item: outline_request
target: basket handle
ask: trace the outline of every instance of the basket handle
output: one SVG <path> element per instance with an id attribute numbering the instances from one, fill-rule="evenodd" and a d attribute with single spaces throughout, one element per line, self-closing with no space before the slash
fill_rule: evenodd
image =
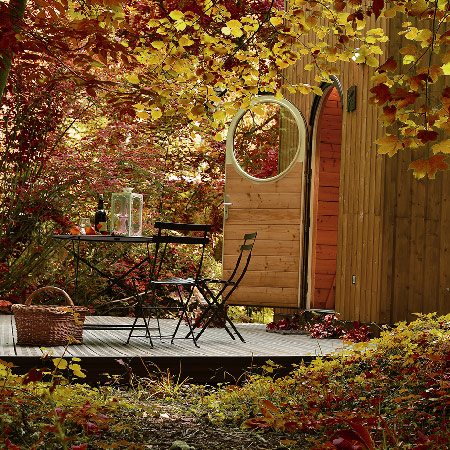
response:
<path id="1" fill-rule="evenodd" d="M 40 292 L 48 290 L 55 290 L 61 293 L 65 297 L 66 301 L 69 306 L 74 306 L 74 304 L 67 292 L 60 288 L 52 286 L 45 286 L 36 290 L 32 293 L 30 294 L 25 303 L 26 307 L 30 305 L 33 297 Z"/>

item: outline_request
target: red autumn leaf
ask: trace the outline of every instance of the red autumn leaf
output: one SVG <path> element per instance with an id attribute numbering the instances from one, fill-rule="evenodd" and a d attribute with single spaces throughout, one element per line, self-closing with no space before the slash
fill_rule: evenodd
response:
<path id="1" fill-rule="evenodd" d="M 21 450 L 21 447 L 15 445 L 8 439 L 7 438 L 5 442 L 6 448 L 8 450 Z"/>
<path id="2" fill-rule="evenodd" d="M 87 94 L 92 97 L 96 97 L 96 91 L 91 87 L 87 87 L 86 90 Z"/>
<path id="3" fill-rule="evenodd" d="M 87 448 L 87 444 L 80 444 L 82 445 L 78 445 L 72 446 L 70 450 L 86 450 Z"/>
<path id="4" fill-rule="evenodd" d="M 372 5 L 372 9 L 374 13 L 376 19 L 380 16 L 382 9 L 383 11 L 384 5 L 384 0 L 374 0 Z"/>
<path id="5" fill-rule="evenodd" d="M 417 134 L 417 138 L 424 144 L 430 141 L 434 141 L 437 140 L 438 134 L 436 131 L 428 130 L 420 130 Z"/>
<path id="6" fill-rule="evenodd" d="M 383 107 L 383 113 L 380 117 L 380 121 L 381 120 L 389 124 L 395 123 L 394 122 L 396 117 L 396 113 L 397 109 L 395 105 L 391 105 L 393 106 L 387 106 Z"/>
<path id="7" fill-rule="evenodd" d="M 262 429 L 271 428 L 273 424 L 273 420 L 269 420 L 269 422 L 267 418 L 252 418 L 244 421 L 243 424 L 244 427 L 248 428 L 257 429 L 255 428 Z"/>
<path id="8" fill-rule="evenodd" d="M 372 438 L 369 433 L 368 429 L 362 425 L 356 422 L 349 420 L 347 420 L 348 425 L 350 425 L 365 445 L 366 446 L 368 450 L 375 450 L 375 444 Z"/>
<path id="9" fill-rule="evenodd" d="M 393 57 L 391 55 L 383 64 L 378 67 L 377 71 L 380 73 L 382 73 L 388 71 L 394 71 L 397 67 L 397 63 Z"/>
<path id="10" fill-rule="evenodd" d="M 99 429 L 98 425 L 92 422 L 86 421 L 83 425 L 85 429 L 85 430 L 88 435 L 95 434 L 99 433 Z"/>
<path id="11" fill-rule="evenodd" d="M 346 6 L 346 2 L 341 0 L 336 0 L 334 3 L 334 7 L 335 11 L 340 12 L 344 10 Z"/>
<path id="12" fill-rule="evenodd" d="M 361 440 L 356 432 L 352 430 L 343 429 L 335 432 L 331 440 L 331 444 L 337 449 L 342 450 L 365 450 L 366 448 L 363 441 Z"/>
<path id="13" fill-rule="evenodd" d="M 444 103 L 449 103 L 450 101 L 450 87 L 447 87 L 443 90 L 442 95 L 442 96 L 440 100 Z"/>
<path id="14" fill-rule="evenodd" d="M 370 89 L 371 94 L 372 93 L 376 95 L 370 99 L 372 103 L 376 103 L 380 105 L 381 105 L 385 103 L 390 100 L 392 99 L 391 94 L 388 86 L 382 83 Z"/>
<path id="15" fill-rule="evenodd" d="M 432 82 L 432 79 L 425 73 L 422 74 L 414 76 L 409 79 L 409 83 L 411 87 L 412 90 L 414 91 L 420 88 L 423 88 L 426 81 L 431 82 Z"/>
<path id="16" fill-rule="evenodd" d="M 413 176 L 419 179 L 422 178 L 427 174 L 430 179 L 434 179 L 436 174 L 437 170 L 448 170 L 450 165 L 443 160 L 449 156 L 440 154 L 431 157 L 427 159 L 421 159 L 417 160 L 410 164 L 407 170 L 413 170 Z"/>
<path id="17" fill-rule="evenodd" d="M 397 104 L 397 108 L 400 109 L 410 104 L 413 104 L 420 95 L 419 93 L 410 91 L 404 88 L 398 88 L 392 93 L 392 97 L 393 101 L 398 100 Z"/>
<path id="18" fill-rule="evenodd" d="M 264 400 L 262 403 L 260 408 L 262 412 L 265 417 L 271 417 L 273 414 L 278 415 L 279 413 L 279 411 L 273 403 L 268 400 Z M 268 413 L 269 415 L 266 414 Z"/>
<path id="19" fill-rule="evenodd" d="M 23 384 L 25 385 L 31 382 L 37 382 L 42 380 L 44 369 L 42 369 L 36 370 L 36 368 L 32 368 L 24 377 L 22 381 Z"/>

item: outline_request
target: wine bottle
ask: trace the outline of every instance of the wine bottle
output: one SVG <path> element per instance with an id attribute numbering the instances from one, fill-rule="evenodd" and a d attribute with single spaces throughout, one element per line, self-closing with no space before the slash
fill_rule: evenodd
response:
<path id="1" fill-rule="evenodd" d="M 98 204 L 98 208 L 96 212 L 95 213 L 95 228 L 96 232 L 98 232 L 102 234 L 107 234 L 107 217 L 106 213 L 104 209 L 104 205 L 103 194 L 100 194 L 99 197 Z"/>

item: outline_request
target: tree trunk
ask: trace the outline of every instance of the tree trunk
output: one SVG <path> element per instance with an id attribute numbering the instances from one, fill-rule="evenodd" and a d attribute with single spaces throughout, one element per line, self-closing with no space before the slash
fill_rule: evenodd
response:
<path id="1" fill-rule="evenodd" d="M 23 18 L 26 8 L 27 0 L 10 0 L 9 4 L 10 18 L 12 25 L 12 29 L 17 32 L 21 29 L 19 25 Z M 11 66 L 12 59 L 13 55 L 9 49 L 4 49 L 1 57 L 0 58 L 0 104 L 3 97 L 3 95 L 7 82 Z"/>

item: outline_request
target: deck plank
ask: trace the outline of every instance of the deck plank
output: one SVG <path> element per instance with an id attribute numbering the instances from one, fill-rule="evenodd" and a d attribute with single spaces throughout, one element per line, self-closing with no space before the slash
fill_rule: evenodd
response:
<path id="1" fill-rule="evenodd" d="M 145 375 L 148 366 L 169 367 L 174 371 L 182 365 L 191 378 L 208 379 L 210 372 L 224 370 L 230 371 L 234 368 L 238 377 L 238 370 L 245 370 L 253 362 L 260 365 L 269 360 L 289 365 L 298 363 L 302 360 L 309 360 L 320 355 L 328 355 L 343 347 L 342 341 L 337 339 L 313 339 L 305 335 L 285 335 L 267 332 L 264 324 L 236 324 L 237 328 L 247 342 L 243 343 L 238 339 L 233 341 L 223 328 L 208 328 L 198 341 L 199 348 L 195 346 L 192 339 L 176 339 L 172 345 L 169 337 L 161 341 L 157 335 L 156 330 L 152 330 L 153 349 L 149 344 L 149 340 L 144 337 L 132 337 L 129 344 L 126 344 L 129 330 L 83 330 L 83 344 L 71 345 L 65 350 L 63 346 L 42 348 L 38 346 L 14 345 L 17 340 L 14 318 L 9 315 L 0 315 L 0 359 L 18 362 L 23 369 L 36 365 L 44 354 L 49 353 L 56 357 L 78 357 L 82 359 L 82 367 L 89 367 L 89 371 L 99 374 L 123 369 L 118 360 L 133 362 L 135 370 Z M 90 317 L 86 317 L 86 324 L 97 324 L 101 323 L 114 324 L 122 323 L 131 324 L 134 319 L 129 317 Z M 161 327 L 163 335 L 171 335 L 176 324 L 176 320 L 162 319 Z M 190 329 L 183 324 L 180 329 L 177 336 L 184 337 Z"/>

